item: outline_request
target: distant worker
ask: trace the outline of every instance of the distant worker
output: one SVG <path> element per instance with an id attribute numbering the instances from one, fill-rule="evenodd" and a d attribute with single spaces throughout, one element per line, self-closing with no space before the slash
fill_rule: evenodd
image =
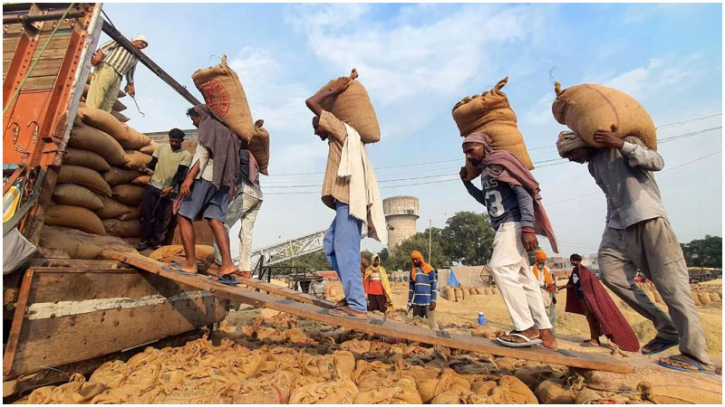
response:
<path id="1" fill-rule="evenodd" d="M 172 215 L 173 200 L 178 191 L 178 187 L 182 182 L 191 163 L 191 154 L 182 147 L 185 135 L 182 130 L 175 128 L 169 132 L 169 144 L 161 144 L 154 151 L 151 162 L 141 169 L 142 172 L 153 171 L 153 175 L 144 190 L 141 207 L 141 241 L 136 250 L 142 251 L 149 248 L 156 249 L 164 243 L 167 231 Z"/>
<path id="2" fill-rule="evenodd" d="M 539 185 L 531 173 L 515 155 L 503 150 L 493 151 L 490 138 L 482 133 L 472 133 L 463 140 L 463 151 L 468 162 L 482 170 L 481 180 L 483 191 L 479 189 L 470 182 L 465 167 L 461 169 L 460 175 L 469 194 L 486 207 L 495 233 L 492 256 L 489 262 L 492 275 L 501 293 L 514 325 L 514 330 L 496 340 L 502 345 L 512 347 L 530 347 L 538 344 L 551 349 L 558 349 L 537 281 L 529 266 L 527 251 L 533 250 L 538 246 L 537 233 L 545 235 L 556 253 L 556 241 L 539 194 Z"/>
<path id="3" fill-rule="evenodd" d="M 653 172 L 664 168 L 664 160 L 658 153 L 647 148 L 638 138 L 632 136 L 622 137 L 609 131 L 599 130 L 594 135 L 594 141 L 604 147 L 600 149 L 591 147 L 573 132 L 562 132 L 556 145 L 561 156 L 577 163 L 588 163 L 588 170 L 607 197 L 607 222 L 598 253 L 600 274 L 605 285 L 642 316 L 652 321 L 657 331 L 657 336 L 641 348 L 644 355 L 656 354 L 679 344 L 680 354 L 660 359 L 660 365 L 678 370 L 709 372 L 713 370 L 707 351 L 704 334 L 689 285 L 689 275 L 681 247 L 668 219 Z M 638 270 L 654 283 L 669 311 L 669 316 L 648 298 L 639 286 L 631 283 Z"/>
<path id="4" fill-rule="evenodd" d="M 374 254 L 371 259 L 373 263 L 366 269 L 363 282 L 368 300 L 368 311 L 378 311 L 384 313 L 392 307 L 392 295 L 387 273 L 384 267 L 380 265 L 380 259 L 378 255 Z"/>
<path id="5" fill-rule="evenodd" d="M 306 105 L 315 115 L 312 122 L 315 134 L 323 141 L 328 141 L 328 155 L 322 190 L 322 202 L 337 213 L 325 236 L 323 243 L 325 255 L 340 278 L 345 296 L 329 314 L 335 316 L 363 319 L 367 317 L 367 306 L 361 275 L 359 269 L 361 262 L 360 247 L 362 228 L 366 227 L 368 236 L 387 244 L 387 231 L 379 191 L 372 166 L 365 147 L 357 130 L 322 108 L 321 103 L 331 96 L 338 95 L 346 90 L 350 82 L 350 78 L 338 78 L 331 87 L 317 93 L 306 100 Z"/>
<path id="6" fill-rule="evenodd" d="M 240 271 L 236 274 L 244 278 L 252 278 L 251 268 L 252 240 L 255 221 L 262 205 L 263 197 L 259 179 L 259 167 L 256 160 L 249 150 L 241 149 L 239 153 L 240 177 L 241 187 L 237 187 L 236 194 L 229 206 L 224 226 L 228 232 L 241 219 L 241 225 L 239 233 L 239 260 L 238 267 Z M 217 268 L 222 262 L 222 256 L 215 238 L 214 241 L 215 257 L 214 261 Z"/>
<path id="7" fill-rule="evenodd" d="M 572 254 L 570 260 L 573 267 L 572 273 L 567 285 L 560 288 L 567 288 L 566 312 L 580 314 L 586 317 L 590 330 L 590 340 L 582 342 L 580 346 L 589 347 L 596 347 L 600 346 L 599 336 L 605 335 L 612 342 L 624 350 L 636 353 L 639 349 L 639 342 L 636 335 L 623 315 L 592 271 L 581 265 L 581 256 L 577 254 Z"/>
<path id="8" fill-rule="evenodd" d="M 554 279 L 550 270 L 546 265 L 547 255 L 543 250 L 539 249 L 534 254 L 535 262 L 532 268 L 532 271 L 538 282 L 540 288 L 545 309 L 546 309 L 552 328 L 552 333 L 555 333 L 555 321 L 556 293 L 557 291 Z"/>
<path id="9" fill-rule="evenodd" d="M 424 258 L 420 252 L 416 250 L 411 253 L 412 268 L 410 277 L 408 302 L 407 306 L 408 312 L 413 311 L 413 316 L 426 318 L 431 329 L 435 329 L 435 313 L 438 292 L 437 287 L 437 271 L 429 264 L 425 262 Z"/>
<path id="10" fill-rule="evenodd" d="M 86 99 L 87 106 L 110 112 L 117 98 L 123 76 L 125 76 L 127 83 L 124 91 L 132 97 L 135 97 L 134 73 L 138 60 L 133 54 L 125 49 L 116 42 L 112 40 L 98 48 L 91 60 L 91 64 L 96 67 L 92 77 L 89 90 Z M 132 37 L 131 42 L 136 49 L 141 50 L 148 46 L 148 40 L 144 35 L 138 34 Z"/>
<path id="11" fill-rule="evenodd" d="M 222 263 L 217 273 L 212 274 L 212 279 L 230 285 L 239 284 L 232 276 L 237 270 L 231 258 L 229 236 L 224 226 L 229 203 L 230 190 L 236 183 L 239 172 L 239 153 L 241 142 L 233 131 L 206 105 L 202 104 L 188 110 L 187 114 L 198 129 L 198 142 L 197 149 L 190 168 L 180 188 L 181 199 L 177 217 L 186 258 L 182 264 L 174 262 L 164 266 L 167 270 L 195 275 L 197 271 L 195 252 L 195 235 L 193 221 L 199 217 L 207 219 L 221 251 Z"/>

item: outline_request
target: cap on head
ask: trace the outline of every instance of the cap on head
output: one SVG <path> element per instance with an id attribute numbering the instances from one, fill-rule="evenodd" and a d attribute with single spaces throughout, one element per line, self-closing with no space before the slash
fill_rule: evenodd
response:
<path id="1" fill-rule="evenodd" d="M 131 38 L 131 42 L 134 42 L 139 41 L 144 42 L 148 47 L 149 43 L 148 40 L 145 35 L 141 34 L 136 34 Z"/>

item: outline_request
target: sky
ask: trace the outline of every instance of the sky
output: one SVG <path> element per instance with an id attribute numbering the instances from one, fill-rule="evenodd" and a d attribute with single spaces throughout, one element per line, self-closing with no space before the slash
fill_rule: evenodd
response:
<path id="1" fill-rule="evenodd" d="M 543 198 L 563 255 L 596 253 L 605 224 L 606 200 L 584 165 L 566 162 L 558 157 L 555 144 L 559 132 L 567 129 L 555 121 L 551 113 L 555 80 L 566 87 L 582 83 L 599 83 L 629 93 L 645 107 L 658 127 L 659 151 L 666 163 L 664 171 L 656 176 L 671 223 L 681 242 L 722 234 L 722 6 L 718 4 L 186 4 L 135 4 L 107 3 L 102 7 L 115 26 L 128 37 L 140 32 L 148 36 L 150 44 L 144 52 L 202 101 L 190 77 L 195 70 L 218 64 L 223 54 L 240 77 L 255 120 L 262 118 L 271 135 L 270 175 L 261 179 L 265 197 L 255 225 L 253 245 L 256 249 L 328 228 L 335 214 L 319 201 L 328 147 L 314 135 L 304 100 L 332 78 L 347 75 L 356 67 L 376 109 L 382 133 L 381 142 L 367 146 L 384 197 L 410 195 L 420 198 L 419 232 L 429 226 L 444 227 L 446 219 L 460 211 L 486 211 L 466 192 L 457 175 L 463 160 L 460 137 L 450 109 L 461 99 L 491 89 L 502 77 L 510 77 L 505 89 L 536 167 L 533 173 L 541 185 Z M 174 127 L 192 128 L 184 112 L 190 105 L 140 63 L 135 76 L 138 103 L 145 116 L 138 115 L 132 101 L 126 98 L 128 124 L 142 132 L 166 131 Z M 362 247 L 377 251 L 384 246 L 365 238 Z M 542 236 L 542 248 L 550 248 Z"/>

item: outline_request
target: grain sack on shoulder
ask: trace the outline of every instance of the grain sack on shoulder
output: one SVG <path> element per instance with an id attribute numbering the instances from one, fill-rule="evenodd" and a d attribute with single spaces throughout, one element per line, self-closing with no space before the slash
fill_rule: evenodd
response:
<path id="1" fill-rule="evenodd" d="M 134 206 L 140 204 L 142 200 L 144 189 L 144 187 L 135 185 L 127 184 L 123 184 L 112 187 L 112 190 L 114 198 L 120 202 L 129 205 Z"/>
<path id="2" fill-rule="evenodd" d="M 90 210 L 79 206 L 63 205 L 56 205 L 48 208 L 45 215 L 45 223 L 49 225 L 62 226 L 78 229 L 82 231 L 99 235 L 105 235 L 106 233 L 104 226 L 98 216 Z"/>
<path id="3" fill-rule="evenodd" d="M 114 219 L 107 219 L 102 221 L 102 223 L 105 228 L 107 234 L 123 238 L 136 237 L 140 236 L 141 232 L 141 225 L 139 220 L 129 220 L 125 221 Z"/>
<path id="4" fill-rule="evenodd" d="M 109 170 L 103 173 L 103 179 L 112 187 L 121 184 L 126 184 L 130 183 L 142 174 L 137 170 L 129 169 L 123 169 L 115 167 L 111 167 Z"/>
<path id="5" fill-rule="evenodd" d="M 71 184 L 61 184 L 56 186 L 53 193 L 53 199 L 57 204 L 64 205 L 80 206 L 93 211 L 103 208 L 103 203 L 101 199 L 90 190 L 79 185 Z"/>
<path id="6" fill-rule="evenodd" d="M 104 158 L 98 154 L 89 150 L 86 150 L 74 148 L 67 148 L 62 160 L 63 164 L 77 165 L 90 168 L 97 171 L 108 171 L 111 167 Z"/>
<path id="7" fill-rule="evenodd" d="M 88 150 L 94 152 L 102 157 L 111 165 L 122 166 L 126 164 L 128 160 L 122 146 L 112 137 L 106 133 L 93 127 L 78 123 L 78 118 L 71 131 L 71 135 L 68 141 L 68 146 L 70 147 Z"/>
<path id="8" fill-rule="evenodd" d="M 236 134 L 245 140 L 249 141 L 253 133 L 253 127 L 252 116 L 244 90 L 236 72 L 227 66 L 227 58 L 225 54 L 218 66 L 198 70 L 191 75 L 195 85 L 202 94 L 206 104 L 221 118 L 225 121 Z"/>
<path id="9" fill-rule="evenodd" d="M 268 176 L 269 150 L 270 137 L 267 130 L 263 126 L 265 121 L 261 119 L 256 121 L 252 137 L 249 143 L 248 148 L 256 160 L 259 166 L 259 172 Z"/>
<path id="10" fill-rule="evenodd" d="M 58 175 L 57 184 L 66 184 L 70 183 L 83 186 L 98 194 L 102 194 L 107 196 L 111 196 L 111 188 L 105 181 L 98 172 L 88 168 L 75 165 L 62 165 Z"/>
<path id="11" fill-rule="evenodd" d="M 527 168 L 533 169 L 534 167 L 526 148 L 523 136 L 518 128 L 516 115 L 512 109 L 507 97 L 501 90 L 507 83 L 508 76 L 500 81 L 494 88 L 479 95 L 464 98 L 453 107 L 452 114 L 460 133 L 464 137 L 475 132 L 486 133 L 492 139 L 492 149 L 497 150 L 505 150 L 517 157 Z M 472 180 L 480 174 L 479 170 L 467 163 L 466 167 Z"/>
<path id="12" fill-rule="evenodd" d="M 594 133 L 598 130 L 611 130 L 621 138 L 628 136 L 634 136 L 638 138 L 650 149 L 657 151 L 656 129 L 650 116 L 641 104 L 625 93 L 602 85 L 594 84 L 584 84 L 573 86 L 563 90 L 560 83 L 555 82 L 555 91 L 557 96 L 552 105 L 552 112 L 554 117 L 560 124 L 564 124 L 591 146 L 602 147 L 593 141 Z"/>
<path id="13" fill-rule="evenodd" d="M 102 110 L 89 107 L 82 107 L 78 109 L 78 114 L 84 124 L 88 125 L 103 131 L 110 135 L 115 139 L 126 149 L 138 149 L 150 143 L 150 139 L 146 136 L 127 125 L 121 122 L 111 114 Z"/>
<path id="14" fill-rule="evenodd" d="M 380 141 L 381 133 L 376 114 L 366 89 L 356 80 L 359 76 L 357 70 L 353 69 L 349 77 L 351 80 L 347 89 L 339 95 L 334 95 L 326 98 L 321 105 L 323 109 L 332 113 L 335 117 L 353 127 L 360 135 L 363 143 L 375 143 Z M 317 93 L 324 92 L 329 92 L 329 90 L 337 79 L 334 79 L 321 88 Z"/>

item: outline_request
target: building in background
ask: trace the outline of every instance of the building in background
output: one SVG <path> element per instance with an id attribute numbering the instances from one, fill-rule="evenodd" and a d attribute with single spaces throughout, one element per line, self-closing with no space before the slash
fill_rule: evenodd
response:
<path id="1" fill-rule="evenodd" d="M 392 249 L 408 238 L 416 234 L 416 222 L 419 217 L 419 202 L 418 198 L 410 196 L 397 196 L 387 198 L 383 200 L 383 205 L 388 231 L 388 248 Z"/>

